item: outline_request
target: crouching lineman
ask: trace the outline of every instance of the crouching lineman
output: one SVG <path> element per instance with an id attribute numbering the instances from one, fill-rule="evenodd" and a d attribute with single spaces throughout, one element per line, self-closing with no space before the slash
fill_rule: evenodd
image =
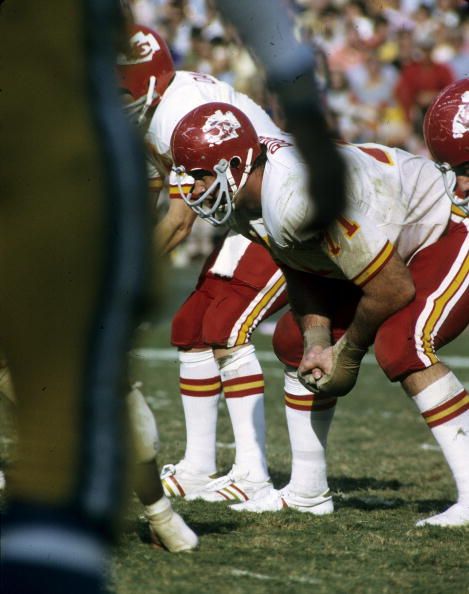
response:
<path id="1" fill-rule="evenodd" d="M 210 501 L 246 501 L 271 488 L 265 453 L 264 401 L 264 377 L 251 340 L 252 333 L 260 322 L 286 304 L 285 278 L 266 249 L 237 233 L 230 233 L 219 249 L 209 256 L 195 289 L 175 315 L 172 326 L 172 344 L 179 348 L 181 396 L 185 418 L 187 442 L 184 457 L 179 463 L 165 465 L 162 476 L 165 493 L 169 496 L 197 497 Z M 118 68 L 121 89 L 129 100 L 127 109 L 138 121 L 145 134 L 150 182 L 150 187 L 158 194 L 173 165 L 170 147 L 171 136 L 178 121 L 193 108 L 217 100 L 222 100 L 234 105 L 247 113 L 259 135 L 277 137 L 280 143 L 285 136 L 262 109 L 249 98 L 211 76 L 190 72 L 176 72 L 168 49 L 163 39 L 155 31 L 139 25 L 130 27 L 130 53 L 119 57 Z M 183 201 L 176 186 L 170 187 L 170 203 L 168 213 L 156 226 L 155 237 L 161 251 L 168 252 L 189 235 L 196 214 Z M 224 393 L 233 429 L 236 448 L 235 464 L 227 475 L 216 479 L 216 429 L 219 398 Z M 194 182 L 190 178 L 183 182 L 188 191 Z"/>
<path id="2" fill-rule="evenodd" d="M 247 117 L 233 106 L 219 103 L 196 108 L 179 122 L 172 137 L 172 153 L 180 172 L 188 172 L 197 180 L 191 195 L 184 199 L 215 221 L 229 211 L 232 225 L 246 235 L 256 234 L 284 266 L 290 301 L 301 328 L 297 341 L 304 340 L 304 354 L 298 370 L 302 382 L 320 397 L 333 398 L 347 394 L 354 386 L 363 356 L 374 341 L 377 360 L 391 381 L 399 381 L 416 405 L 442 449 L 458 488 L 458 502 L 442 513 L 421 521 L 417 525 L 461 526 L 469 523 L 469 398 L 462 384 L 437 357 L 436 351 L 459 335 L 467 325 L 469 313 L 469 229 L 466 193 L 469 189 L 467 137 L 469 81 L 461 81 L 448 88 L 429 110 L 425 126 L 426 138 L 435 158 L 450 163 L 436 168 L 433 162 L 398 149 L 372 144 L 340 147 L 348 168 L 347 207 L 343 215 L 319 234 L 310 228 L 314 210 L 305 190 L 305 169 L 293 147 L 261 143 Z M 349 291 L 357 306 L 343 336 L 335 342 L 337 303 L 324 297 L 328 292 L 316 291 L 318 277 L 323 277 L 322 284 L 341 281 L 342 291 Z M 281 490 L 258 500 L 232 506 L 236 510 L 273 511 L 289 505 Z M 320 494 L 311 492 L 297 495 L 312 497 Z"/>

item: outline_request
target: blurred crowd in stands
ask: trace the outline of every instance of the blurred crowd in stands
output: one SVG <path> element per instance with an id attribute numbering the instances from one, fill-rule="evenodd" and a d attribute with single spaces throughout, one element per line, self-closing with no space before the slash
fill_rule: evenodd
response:
<path id="1" fill-rule="evenodd" d="M 403 148 L 417 154 L 426 154 L 421 131 L 424 113 L 435 94 L 454 80 L 469 76 L 469 0 L 285 0 L 295 22 L 297 37 L 317 49 L 317 73 L 323 84 L 327 102 L 335 126 L 344 140 L 352 142 L 378 142 Z M 250 96 L 267 110 L 281 123 L 281 117 L 273 99 L 266 90 L 261 70 L 240 42 L 233 28 L 223 23 L 212 0 L 134 0 L 136 20 L 159 31 L 169 44 L 177 69 L 198 71 L 212 74 Z"/>

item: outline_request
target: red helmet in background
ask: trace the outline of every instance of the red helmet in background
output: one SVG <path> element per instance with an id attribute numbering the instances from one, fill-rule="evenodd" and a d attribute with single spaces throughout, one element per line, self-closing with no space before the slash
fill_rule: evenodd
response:
<path id="1" fill-rule="evenodd" d="M 171 150 L 176 169 L 181 179 L 179 186 L 181 197 L 201 217 L 216 225 L 224 224 L 231 215 L 233 208 L 233 199 L 245 184 L 254 162 L 261 152 L 260 142 L 252 123 L 242 111 L 228 103 L 212 102 L 193 109 L 182 118 L 174 129 L 171 140 Z M 182 189 L 182 178 L 187 173 L 196 179 L 204 172 L 209 172 L 216 178 L 213 184 L 200 196 L 185 195 Z"/>
<path id="2" fill-rule="evenodd" d="M 429 150 L 442 174 L 446 192 L 452 203 L 469 216 L 469 198 L 467 194 L 462 197 L 456 193 L 454 175 L 456 169 L 465 163 L 469 162 L 469 79 L 466 78 L 455 82 L 445 88 L 433 101 L 425 114 L 424 123 L 424 137 Z"/>
<path id="3" fill-rule="evenodd" d="M 440 163 L 446 163 L 452 168 L 457 166 L 469 160 L 469 78 L 457 81 L 448 86 L 436 96 L 426 113 L 423 124 L 425 141 L 434 160 Z"/>
<path id="4" fill-rule="evenodd" d="M 129 35 L 129 46 L 127 52 L 119 54 L 117 58 L 117 69 L 120 88 L 131 94 L 133 101 L 130 105 L 132 111 L 144 111 L 138 115 L 140 121 L 148 108 L 157 105 L 175 74 L 174 64 L 167 44 L 159 34 L 145 26 L 132 24 L 128 27 Z"/>

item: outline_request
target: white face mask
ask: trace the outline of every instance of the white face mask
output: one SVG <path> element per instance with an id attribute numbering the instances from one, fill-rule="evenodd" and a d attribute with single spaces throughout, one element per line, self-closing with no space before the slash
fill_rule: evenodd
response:
<path id="1" fill-rule="evenodd" d="M 245 184 L 252 166 L 252 160 L 253 150 L 249 149 L 243 174 L 239 186 L 237 186 L 230 169 L 229 163 L 226 159 L 222 159 L 214 166 L 215 180 L 200 197 L 192 200 L 192 193 L 186 194 L 183 189 L 183 182 L 190 173 L 186 173 L 185 167 L 173 167 L 176 176 L 179 193 L 184 202 L 196 212 L 199 217 L 207 221 L 212 225 L 217 226 L 225 224 L 231 216 L 234 209 L 234 205 L 233 200 L 236 195 Z"/>
<path id="2" fill-rule="evenodd" d="M 446 193 L 453 204 L 458 208 L 462 210 L 465 214 L 469 216 L 469 196 L 465 198 L 460 198 L 454 194 L 454 189 L 450 185 L 448 177 L 450 173 L 454 173 L 451 167 L 446 163 L 435 163 L 436 167 L 439 169 L 443 176 L 443 180 L 445 188 Z"/>

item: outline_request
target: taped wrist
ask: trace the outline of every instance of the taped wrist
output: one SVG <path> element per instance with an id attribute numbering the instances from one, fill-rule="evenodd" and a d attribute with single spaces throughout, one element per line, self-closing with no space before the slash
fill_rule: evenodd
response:
<path id="1" fill-rule="evenodd" d="M 331 339 L 330 330 L 328 327 L 320 326 L 314 326 L 304 330 L 303 334 L 304 342 L 304 346 L 305 350 L 315 346 L 320 346 L 324 349 L 331 345 Z"/>
<path id="2" fill-rule="evenodd" d="M 339 397 L 344 396 L 350 392 L 356 383 L 360 367 L 361 362 L 368 349 L 359 347 L 348 341 L 345 335 L 333 346 L 333 366 L 330 374 L 325 375 L 316 382 L 316 386 L 320 394 Z"/>

